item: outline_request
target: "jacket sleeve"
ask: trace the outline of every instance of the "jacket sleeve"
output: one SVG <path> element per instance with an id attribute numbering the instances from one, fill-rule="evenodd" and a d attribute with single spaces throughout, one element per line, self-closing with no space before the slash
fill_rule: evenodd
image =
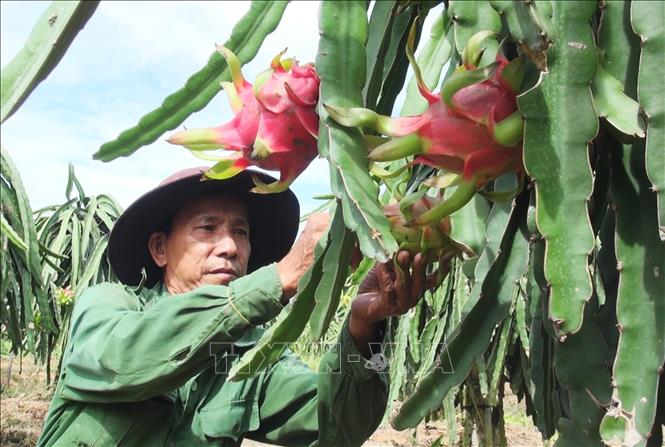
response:
<path id="1" fill-rule="evenodd" d="M 282 359 L 267 373 L 263 383 L 259 401 L 260 427 L 255 431 L 247 434 L 250 439 L 282 445 L 297 446 L 359 446 L 369 438 L 381 422 L 387 404 L 388 376 L 387 370 L 380 372 L 371 368 L 357 348 L 348 330 L 348 319 L 343 327 L 336 345 L 322 357 L 318 372 L 313 372 L 291 355 Z"/>
<path id="2" fill-rule="evenodd" d="M 62 397 L 66 399 L 91 402 L 137 401 L 167 393 L 180 386 L 214 361 L 214 355 L 229 347 L 253 326 L 261 324 L 276 316 L 282 308 L 278 300 L 282 292 L 276 267 L 273 263 L 225 286 L 206 285 L 188 293 L 164 297 L 144 310 L 139 310 L 139 299 L 122 285 L 104 284 L 90 288 L 77 301 L 71 319 L 70 339 L 64 361 Z"/>

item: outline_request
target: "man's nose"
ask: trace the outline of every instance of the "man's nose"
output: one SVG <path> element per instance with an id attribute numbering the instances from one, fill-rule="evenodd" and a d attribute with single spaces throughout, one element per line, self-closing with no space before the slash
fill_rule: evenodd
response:
<path id="1" fill-rule="evenodd" d="M 218 256 L 233 258 L 237 255 L 237 251 L 238 247 L 236 242 L 233 236 L 227 232 L 223 232 L 216 240 L 215 253 Z"/>

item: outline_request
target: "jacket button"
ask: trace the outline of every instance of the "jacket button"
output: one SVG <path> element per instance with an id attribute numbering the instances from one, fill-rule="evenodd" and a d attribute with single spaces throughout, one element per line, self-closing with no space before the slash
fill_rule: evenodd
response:
<path id="1" fill-rule="evenodd" d="M 193 382 L 191 386 L 191 391 L 196 391 L 198 386 L 197 387 L 197 382 L 196 380 L 194 381 Z"/>

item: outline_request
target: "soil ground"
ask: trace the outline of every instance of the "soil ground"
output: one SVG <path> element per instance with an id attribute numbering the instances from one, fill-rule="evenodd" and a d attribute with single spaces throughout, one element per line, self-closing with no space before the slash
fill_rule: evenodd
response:
<path id="1" fill-rule="evenodd" d="M 12 360 L 4 355 L 0 359 L 0 446 L 15 447 L 34 446 L 41 431 L 43 420 L 47 412 L 51 392 L 46 386 L 44 369 L 36 366 L 29 357 L 23 358 L 21 374 L 19 374 L 19 359 Z M 408 430 L 399 432 L 394 430 L 388 425 L 380 427 L 363 447 L 395 447 L 408 446 L 412 447 L 429 446 L 442 434 L 442 446 L 448 446 L 447 430 L 445 421 L 421 424 L 416 431 Z M 523 403 L 519 403 L 507 387 L 504 407 L 508 447 L 541 447 L 543 443 L 539 433 L 525 413 Z M 256 447 L 266 445 L 246 440 L 242 447 Z M 8 374 L 11 363 L 11 376 Z"/>

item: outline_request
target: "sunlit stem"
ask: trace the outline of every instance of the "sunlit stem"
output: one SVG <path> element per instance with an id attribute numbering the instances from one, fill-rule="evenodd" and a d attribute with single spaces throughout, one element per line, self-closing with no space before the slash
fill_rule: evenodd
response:
<path id="1" fill-rule="evenodd" d="M 520 112 L 516 111 L 510 115 L 510 116 L 499 122 L 495 123 L 492 130 L 492 134 L 495 141 L 501 145 L 511 147 L 516 145 L 523 139 L 524 125 L 524 121 Z"/>
<path id="2" fill-rule="evenodd" d="M 379 146 L 371 152 L 368 157 L 373 161 L 391 161 L 403 158 L 423 152 L 420 139 L 417 134 L 410 134 L 405 136 L 395 138 Z"/>
<path id="3" fill-rule="evenodd" d="M 450 197 L 440 204 L 424 213 L 417 218 L 407 223 L 410 226 L 423 226 L 440 221 L 463 207 L 473 197 L 476 192 L 475 181 L 466 181 L 459 184 L 454 192 Z"/>

